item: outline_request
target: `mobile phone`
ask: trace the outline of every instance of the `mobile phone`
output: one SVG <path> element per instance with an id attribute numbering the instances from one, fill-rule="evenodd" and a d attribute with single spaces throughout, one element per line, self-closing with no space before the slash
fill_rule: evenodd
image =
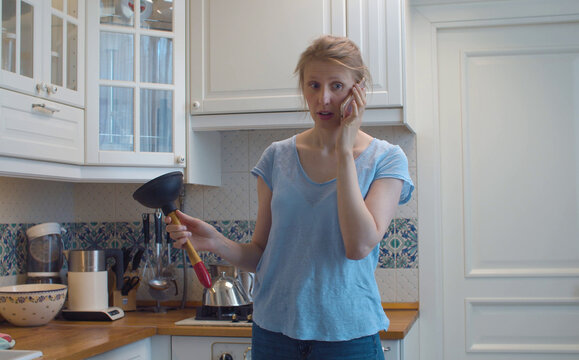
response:
<path id="1" fill-rule="evenodd" d="M 343 102 L 340 107 L 340 113 L 342 118 L 344 118 L 350 115 L 352 110 L 351 104 L 354 99 L 354 96 L 351 92 L 350 94 Z M 365 78 L 362 78 L 358 84 L 360 85 L 363 90 L 365 87 Z"/>

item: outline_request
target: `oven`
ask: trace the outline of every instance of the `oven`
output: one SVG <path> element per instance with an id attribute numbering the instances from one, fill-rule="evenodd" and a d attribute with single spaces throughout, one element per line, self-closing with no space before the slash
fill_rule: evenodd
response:
<path id="1" fill-rule="evenodd" d="M 203 360 L 251 360 L 251 338 L 203 336 L 172 336 L 172 360 L 182 360 L 186 359 Z M 252 304 L 230 307 L 224 307 L 202 306 L 197 308 L 196 316 L 178 321 L 174 325 L 189 326 L 209 326 L 232 327 L 252 327 Z"/>

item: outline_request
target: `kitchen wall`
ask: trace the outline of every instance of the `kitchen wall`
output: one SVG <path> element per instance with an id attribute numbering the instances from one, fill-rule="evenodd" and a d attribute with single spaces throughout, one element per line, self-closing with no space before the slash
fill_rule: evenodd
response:
<path id="1" fill-rule="evenodd" d="M 119 247 L 142 242 L 141 225 L 141 214 L 152 210 L 145 208 L 132 199 L 132 194 L 140 184 L 70 183 L 0 177 L 0 284 L 12 284 L 26 281 L 26 242 L 25 229 L 32 225 L 44 222 L 58 222 L 68 231 L 63 236 L 66 248 L 94 248 Z M 251 130 L 222 132 L 222 187 L 187 185 L 183 205 L 185 212 L 208 221 L 230 238 L 243 243 L 250 240 L 257 212 L 256 180 L 249 172 L 261 155 L 264 149 L 273 141 L 284 139 L 300 131 L 300 129 L 284 130 Z M 416 191 L 408 204 L 400 206 L 388 232 L 381 243 L 381 253 L 376 275 L 383 302 L 409 302 L 418 301 L 417 202 Z M 417 187 L 416 170 L 416 152 L 415 135 L 404 127 L 371 127 L 363 129 L 375 137 L 400 145 L 408 156 L 411 176 Z M 188 281 L 188 300 L 200 301 L 202 290 L 196 281 Z M 146 286 L 140 286 L 138 294 L 139 299 L 150 299 Z M 207 261 L 213 260 L 213 254 L 201 253 L 202 257 Z M 175 252 L 174 260 L 181 264 L 181 252 Z M 188 280 L 195 276 L 189 267 Z"/>

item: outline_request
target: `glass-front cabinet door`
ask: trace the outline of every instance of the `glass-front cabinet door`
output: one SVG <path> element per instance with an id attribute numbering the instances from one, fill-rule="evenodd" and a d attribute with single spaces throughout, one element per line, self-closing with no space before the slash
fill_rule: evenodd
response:
<path id="1" fill-rule="evenodd" d="M 185 109 L 185 2 L 181 0 L 101 0 L 87 2 L 87 41 L 89 45 L 87 52 L 87 162 L 93 164 L 185 167 L 186 114 Z"/>
<path id="2" fill-rule="evenodd" d="M 84 107 L 84 40 L 85 29 L 84 18 L 84 0 L 2 0 L 1 12 L 2 16 L 2 34 L 0 74 L 0 85 L 5 88 L 79 107 Z"/>

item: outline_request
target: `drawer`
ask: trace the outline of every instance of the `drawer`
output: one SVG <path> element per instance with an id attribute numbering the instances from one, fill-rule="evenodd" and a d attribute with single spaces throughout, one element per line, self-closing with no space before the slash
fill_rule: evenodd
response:
<path id="1" fill-rule="evenodd" d="M 0 156 L 6 156 L 30 159 L 76 164 L 84 164 L 84 110 L 8 90 L 0 89 Z"/>

